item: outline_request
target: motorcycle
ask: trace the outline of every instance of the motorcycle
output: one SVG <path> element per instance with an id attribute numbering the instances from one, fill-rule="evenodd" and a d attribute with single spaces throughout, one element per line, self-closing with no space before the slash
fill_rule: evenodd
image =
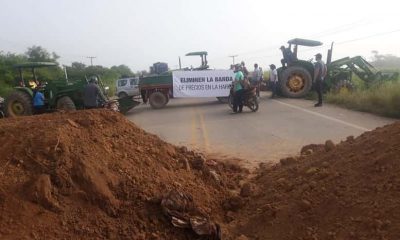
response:
<path id="1" fill-rule="evenodd" d="M 4 98 L 0 97 L 0 118 L 4 118 L 5 117 L 4 100 L 5 102 Z"/>
<path id="2" fill-rule="evenodd" d="M 258 99 L 256 93 L 256 88 L 254 87 L 249 87 L 249 88 L 244 90 L 243 99 L 243 106 L 245 106 L 249 108 L 252 112 L 254 112 L 258 111 L 259 106 Z M 230 108 L 233 109 L 234 97 L 234 92 L 233 85 L 230 90 L 229 98 L 228 99 L 228 103 Z"/>

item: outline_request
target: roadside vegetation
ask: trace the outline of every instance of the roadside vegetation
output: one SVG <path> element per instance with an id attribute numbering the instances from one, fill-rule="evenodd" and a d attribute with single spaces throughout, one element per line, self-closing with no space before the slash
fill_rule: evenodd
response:
<path id="1" fill-rule="evenodd" d="M 369 112 L 380 115 L 390 117 L 400 118 L 400 79 L 389 81 L 384 81 L 368 86 L 356 76 L 353 76 L 352 81 L 355 87 L 354 92 L 343 91 L 335 94 L 333 93 L 327 93 L 325 101 L 352 109 L 365 112 Z M 375 50 L 372 64 L 383 72 L 400 72 L 400 58 L 392 55 L 381 55 L 377 52 Z"/>
<path id="2" fill-rule="evenodd" d="M 327 102 L 339 105 L 344 106 L 351 109 L 378 114 L 383 116 L 400 118 L 400 81 L 396 81 L 394 82 L 386 82 L 377 86 L 367 89 L 357 90 L 353 92 L 341 92 L 337 94 L 328 93 L 326 97 L 327 98 Z"/>
<path id="3" fill-rule="evenodd" d="M 18 74 L 16 70 L 13 66 L 18 63 L 31 62 L 53 62 L 58 63 L 60 67 L 38 69 L 37 73 L 39 80 L 45 82 L 55 80 L 65 79 L 64 71 L 62 67 L 66 67 L 68 74 L 68 79 L 72 81 L 95 75 L 99 75 L 101 79 L 106 85 L 110 87 L 110 94 L 114 94 L 115 88 L 115 80 L 122 77 L 130 77 L 135 75 L 127 65 L 112 66 L 110 68 L 99 65 L 89 66 L 79 62 L 73 62 L 68 66 L 61 66 L 58 61 L 59 57 L 55 52 L 51 53 L 39 46 L 31 46 L 24 54 L 8 53 L 0 51 L 0 96 L 5 97 L 9 94 L 18 81 Z M 29 78 L 32 74 L 27 71 L 24 76 Z"/>

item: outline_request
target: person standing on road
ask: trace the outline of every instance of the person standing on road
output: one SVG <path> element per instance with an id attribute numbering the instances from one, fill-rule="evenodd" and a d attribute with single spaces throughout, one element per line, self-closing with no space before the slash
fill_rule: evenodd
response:
<path id="1" fill-rule="evenodd" d="M 256 88 L 256 94 L 258 98 L 260 95 L 260 85 L 262 77 L 262 69 L 258 67 L 258 65 L 256 62 L 254 65 L 254 70 L 251 79 L 250 84 L 251 82 L 251 86 Z"/>
<path id="2" fill-rule="evenodd" d="M 271 98 L 274 98 L 277 94 L 278 76 L 277 69 L 276 71 L 276 66 L 273 64 L 271 64 L 270 67 L 269 82 L 270 80 L 271 91 L 272 93 Z"/>
<path id="3" fill-rule="evenodd" d="M 315 85 L 318 96 L 318 103 L 317 103 L 313 106 L 318 107 L 322 106 L 322 92 L 323 82 L 327 72 L 327 68 L 325 64 L 322 60 L 322 55 L 319 53 L 315 55 L 316 62 L 314 66 L 314 75 Z"/>
<path id="4" fill-rule="evenodd" d="M 89 81 L 89 84 L 85 87 L 84 92 L 84 105 L 85 109 L 91 109 L 100 107 L 98 101 L 99 100 L 103 102 L 107 102 L 106 98 L 103 94 L 99 86 L 98 85 L 98 81 L 96 77 L 92 77 Z"/>
<path id="5" fill-rule="evenodd" d="M 243 96 L 244 90 L 243 86 L 244 76 L 241 70 L 240 71 L 240 66 L 236 66 L 235 71 L 235 79 L 233 83 L 234 97 L 233 108 L 233 112 L 236 113 L 238 112 L 241 113 L 243 108 Z"/>

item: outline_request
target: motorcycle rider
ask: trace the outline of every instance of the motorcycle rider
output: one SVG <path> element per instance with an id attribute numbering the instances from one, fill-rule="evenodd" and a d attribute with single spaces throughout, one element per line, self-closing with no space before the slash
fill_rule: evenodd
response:
<path id="1" fill-rule="evenodd" d="M 233 82 L 234 99 L 233 106 L 233 112 L 236 113 L 238 112 L 241 113 L 243 108 L 243 99 L 244 89 L 243 85 L 244 77 L 243 73 L 240 69 L 240 65 L 236 65 L 235 68 L 235 79 Z"/>

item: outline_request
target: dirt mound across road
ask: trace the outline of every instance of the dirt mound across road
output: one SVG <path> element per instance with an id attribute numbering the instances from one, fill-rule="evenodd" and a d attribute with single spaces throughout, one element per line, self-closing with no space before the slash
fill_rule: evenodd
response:
<path id="1" fill-rule="evenodd" d="M 247 204 L 240 212 L 233 216 L 234 220 L 231 224 L 233 232 L 238 236 L 243 235 L 238 239 L 261 239 L 266 240 L 273 239 L 298 240 L 335 239 L 400 239 L 400 122 L 365 133 L 356 138 L 348 137 L 347 140 L 336 145 L 331 140 L 321 145 L 312 145 L 304 147 L 300 156 L 292 158 L 282 159 L 280 164 L 273 167 L 261 168 L 257 175 L 249 185 L 248 189 L 253 189 L 245 200 Z"/>
<path id="2" fill-rule="evenodd" d="M 245 174 L 240 168 L 210 160 L 183 147 L 179 148 L 166 143 L 155 136 L 144 132 L 119 114 L 104 110 L 91 110 L 0 120 L 0 239 L 194 239 L 197 235 L 187 225 L 197 226 L 199 232 L 204 231 L 204 217 L 212 223 L 223 223 L 225 216 L 224 204 L 238 187 Z M 190 209 L 200 213 L 203 218 L 191 218 L 178 211 Z M 173 205 L 184 200 L 185 208 Z M 174 227 L 171 223 L 171 216 L 175 224 L 187 230 Z M 168 192 L 171 199 L 163 199 Z M 182 221 L 179 217 L 188 221 Z"/>

